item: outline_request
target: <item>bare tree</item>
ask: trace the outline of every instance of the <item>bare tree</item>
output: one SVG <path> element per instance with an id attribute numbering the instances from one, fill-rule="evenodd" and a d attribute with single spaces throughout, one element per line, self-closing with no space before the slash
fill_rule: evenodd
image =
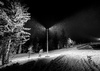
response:
<path id="1" fill-rule="evenodd" d="M 30 13 L 27 12 L 28 8 L 26 8 L 26 7 L 21 5 L 20 2 L 10 2 L 10 6 L 6 8 L 0 8 L 0 35 L 1 35 L 3 39 L 2 40 L 3 43 L 7 45 L 5 48 L 6 48 L 5 52 L 6 50 L 5 59 L 7 62 L 7 64 L 9 60 L 9 56 L 10 48 L 14 48 L 14 46 L 22 45 L 23 44 L 27 41 L 29 40 L 30 34 L 31 33 L 26 32 L 26 30 L 30 30 L 30 28 L 25 28 L 24 26 L 27 21 L 30 20 Z"/>

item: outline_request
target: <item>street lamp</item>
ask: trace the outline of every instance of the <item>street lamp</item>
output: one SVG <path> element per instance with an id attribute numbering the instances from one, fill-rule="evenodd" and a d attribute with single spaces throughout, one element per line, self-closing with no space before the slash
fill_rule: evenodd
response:
<path id="1" fill-rule="evenodd" d="M 48 33 L 49 29 L 46 29 L 47 33 L 47 57 L 48 55 Z"/>
<path id="2" fill-rule="evenodd" d="M 46 49 L 47 55 L 48 58 L 48 51 L 49 43 L 48 45 L 49 40 L 48 39 L 48 33 L 49 35 L 48 31 L 49 33 L 49 27 L 48 29 L 43 26 L 39 26 L 42 28 L 40 29 L 46 31 L 46 45 L 47 51 Z"/>
<path id="3" fill-rule="evenodd" d="M 47 51 L 46 49 L 47 55 L 46 57 L 48 57 L 49 45 L 49 37 L 48 39 L 49 33 L 49 29 L 50 28 L 46 29 L 46 39 L 47 37 L 46 43 Z"/>
<path id="4" fill-rule="evenodd" d="M 49 44 L 49 42 L 48 38 L 50 29 L 52 31 L 54 27 L 53 25 L 52 27 L 51 27 L 47 29 L 46 28 L 47 40 L 47 58 L 48 56 L 49 46 L 48 42 Z"/>
<path id="5" fill-rule="evenodd" d="M 39 34 L 44 34 L 42 32 L 47 32 L 45 33 L 46 34 L 46 52 L 48 57 L 48 52 L 49 52 L 49 32 L 53 34 L 55 31 L 58 31 L 58 29 L 60 29 L 60 27 L 61 25 L 52 25 L 51 27 L 48 27 L 48 28 L 45 27 L 43 25 L 39 24 L 39 23 L 35 24 L 34 28 L 35 28 L 36 31 L 35 34 L 37 34 L 39 32 Z M 41 31 L 43 31 L 41 32 Z"/>
<path id="6" fill-rule="evenodd" d="M 49 31 L 52 31 L 54 27 L 53 26 L 49 28 L 45 28 L 45 27 L 41 25 L 40 27 L 42 28 L 40 29 L 46 31 L 46 45 L 47 51 L 46 49 L 47 55 L 46 57 L 48 57 L 49 47 L 49 37 L 48 39 L 49 35 Z"/>

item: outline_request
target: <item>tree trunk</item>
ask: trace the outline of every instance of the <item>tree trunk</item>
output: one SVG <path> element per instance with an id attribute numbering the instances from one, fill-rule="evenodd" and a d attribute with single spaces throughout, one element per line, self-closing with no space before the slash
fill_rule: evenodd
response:
<path id="1" fill-rule="evenodd" d="M 20 54 L 22 50 L 21 44 L 20 44 L 18 53 Z"/>
<path id="2" fill-rule="evenodd" d="M 11 42 L 11 39 L 9 39 L 8 46 L 5 59 L 6 59 L 6 63 L 9 63 L 9 54 Z"/>
<path id="3" fill-rule="evenodd" d="M 2 54 L 2 65 L 6 64 L 5 63 L 5 54 Z"/>
<path id="4" fill-rule="evenodd" d="M 1 55 L 2 65 L 6 64 L 5 63 L 5 59 L 6 53 L 6 46 L 2 46 Z"/>

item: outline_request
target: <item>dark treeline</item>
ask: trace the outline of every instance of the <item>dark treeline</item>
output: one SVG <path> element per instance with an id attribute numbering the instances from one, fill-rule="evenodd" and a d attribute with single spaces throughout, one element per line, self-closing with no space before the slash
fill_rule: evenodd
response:
<path id="1" fill-rule="evenodd" d="M 68 38 L 65 33 L 63 29 L 62 31 L 62 34 L 60 35 L 56 32 L 52 34 L 52 33 L 49 32 L 48 41 L 49 50 L 53 50 L 63 48 L 65 47 L 63 46 L 67 44 L 67 40 Z M 38 51 L 41 49 L 44 49 L 42 50 L 46 51 L 47 45 L 47 35 L 45 32 L 45 35 L 39 35 L 41 34 L 37 35 L 33 36 L 35 37 L 30 38 L 30 40 L 26 42 L 27 43 L 23 45 L 30 47 L 28 46 L 33 45 L 33 50 Z"/>

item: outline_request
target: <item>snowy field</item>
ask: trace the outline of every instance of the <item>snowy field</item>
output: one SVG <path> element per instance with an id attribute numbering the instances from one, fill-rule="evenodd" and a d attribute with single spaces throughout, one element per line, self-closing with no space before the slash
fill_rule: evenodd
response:
<path id="1" fill-rule="evenodd" d="M 62 55 L 68 55 L 66 56 L 77 58 L 77 59 L 82 58 L 87 59 L 87 56 L 91 56 L 92 60 L 96 62 L 96 63 L 100 63 L 100 50 L 77 50 L 76 48 L 72 48 L 68 49 L 64 48 L 66 49 L 63 49 L 51 51 L 47 54 L 46 52 L 45 52 L 41 54 L 41 58 L 45 58 L 48 54 L 49 57 L 57 58 L 55 57 Z M 33 59 L 36 60 L 34 59 L 40 58 L 38 53 L 36 54 L 31 54 L 30 58 L 28 58 L 28 54 L 22 54 L 16 55 L 12 58 L 10 58 L 10 61 L 14 62 L 18 62 L 23 61 L 21 62 Z"/>
<path id="2" fill-rule="evenodd" d="M 100 50 L 89 50 L 83 49 L 85 50 L 79 50 L 75 47 L 73 48 L 65 49 L 67 48 L 57 50 L 49 51 L 48 55 L 46 52 L 45 52 L 40 55 L 42 55 L 40 58 L 38 53 L 36 54 L 31 54 L 30 58 L 28 58 L 28 54 L 20 54 L 13 56 L 10 57 L 10 61 L 13 63 L 19 62 L 17 63 L 23 64 L 27 63 L 27 62 L 32 60 L 36 60 L 36 61 L 43 58 L 47 58 L 50 60 L 48 61 L 52 61 L 49 63 L 53 63 L 51 64 L 46 67 L 51 70 L 49 71 L 57 71 L 56 69 L 55 63 L 58 64 L 59 67 L 61 67 L 61 65 L 65 64 L 64 67 L 66 67 L 65 65 L 67 64 L 67 68 L 69 65 L 70 67 L 68 68 L 72 68 L 74 69 L 69 71 L 75 71 L 76 68 L 77 70 L 80 65 L 80 67 L 78 71 L 80 71 L 80 69 L 82 69 L 81 71 L 100 71 Z M 52 70 L 52 66 L 55 67 L 53 70 Z M 84 69 L 85 67 L 86 69 L 86 70 Z M 59 69 L 58 71 L 61 71 Z M 90 69 L 87 68 L 89 67 Z M 65 71 L 67 70 L 66 68 Z M 49 68 L 47 67 L 49 66 Z M 48 56 L 50 57 L 47 57 Z"/>
<path id="3" fill-rule="evenodd" d="M 70 54 L 70 57 L 81 58 L 85 58 L 86 60 L 87 56 L 91 56 L 93 60 L 97 63 L 99 62 L 100 50 L 79 50 L 75 47 L 73 48 L 65 49 L 67 48 L 55 50 L 51 51 L 49 51 L 48 55 L 47 52 L 41 53 L 41 58 L 45 58 L 47 56 L 56 58 L 55 57 L 62 55 L 66 55 L 69 56 Z M 10 57 L 10 61 L 14 63 L 18 62 L 22 62 L 32 60 L 36 60 L 34 59 L 40 58 L 38 53 L 34 54 L 31 54 L 29 59 L 28 57 L 28 53 L 23 53 L 25 54 L 20 54 L 14 55 Z"/>

